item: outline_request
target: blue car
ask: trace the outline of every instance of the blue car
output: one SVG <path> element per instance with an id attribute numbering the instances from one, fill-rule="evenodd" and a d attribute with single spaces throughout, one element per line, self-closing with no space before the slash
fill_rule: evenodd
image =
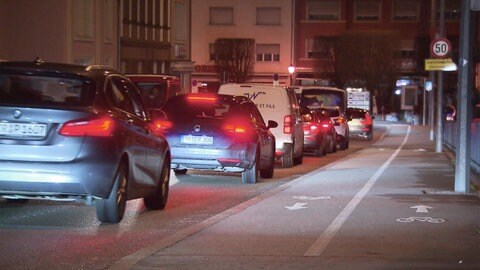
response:
<path id="1" fill-rule="evenodd" d="M 143 197 L 146 207 L 150 209 L 164 209 L 168 198 L 170 169 L 170 150 L 167 142 L 157 131 L 149 113 L 145 110 L 138 90 L 131 81 L 115 70 L 104 66 L 85 66 L 56 63 L 47 63 L 40 60 L 29 62 L 0 62 L 0 195 L 8 201 L 26 202 L 30 199 L 44 199 L 58 201 L 78 201 L 95 204 L 97 216 L 101 222 L 116 223 L 123 218 L 127 200 Z"/>
<path id="2" fill-rule="evenodd" d="M 233 172 L 241 172 L 243 183 L 256 183 L 259 174 L 261 178 L 269 178 L 273 177 L 275 162 L 275 138 L 269 129 L 279 125 L 274 121 L 270 121 L 266 124 L 255 104 L 245 97 L 241 96 L 209 94 L 189 94 L 172 97 L 162 109 L 169 123 L 162 126 L 166 128 L 163 132 L 171 148 L 172 158 L 171 166 L 176 174 L 185 174 L 188 169 L 200 169 Z"/>

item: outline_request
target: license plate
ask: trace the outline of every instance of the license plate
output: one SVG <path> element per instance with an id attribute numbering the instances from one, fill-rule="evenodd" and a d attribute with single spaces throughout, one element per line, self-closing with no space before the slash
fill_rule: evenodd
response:
<path id="1" fill-rule="evenodd" d="M 25 137 L 42 137 L 46 136 L 46 132 L 47 128 L 45 124 L 18 123 L 0 123 L 0 136 L 4 136 Z"/>
<path id="2" fill-rule="evenodd" d="M 195 144 L 208 145 L 212 145 L 213 143 L 213 137 L 209 136 L 200 136 L 186 135 L 182 135 L 181 138 L 181 143 L 186 144 Z"/>

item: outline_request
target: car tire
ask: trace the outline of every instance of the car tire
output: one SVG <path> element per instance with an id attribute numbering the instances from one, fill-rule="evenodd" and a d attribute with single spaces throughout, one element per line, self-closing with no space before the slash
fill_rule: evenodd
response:
<path id="1" fill-rule="evenodd" d="M 267 168 L 263 169 L 262 168 L 259 172 L 261 177 L 265 179 L 269 179 L 273 177 L 275 164 L 275 146 L 273 146 L 272 150 L 270 163 Z M 274 143 L 273 145 L 275 145 Z"/>
<path id="2" fill-rule="evenodd" d="M 284 144 L 285 150 L 285 151 L 281 158 L 281 164 L 283 168 L 289 168 L 293 167 L 293 145 L 291 144 Z"/>
<path id="3" fill-rule="evenodd" d="M 29 202 L 29 199 L 6 199 L 6 202 L 9 204 L 25 204 Z"/>
<path id="4" fill-rule="evenodd" d="M 121 221 L 124 215 L 126 207 L 127 195 L 127 181 L 128 177 L 127 170 L 125 165 L 120 165 L 115 175 L 114 182 L 113 186 L 108 198 L 104 199 L 97 200 L 95 203 L 96 208 L 96 212 L 98 220 L 103 223 L 117 223 Z"/>
<path id="5" fill-rule="evenodd" d="M 176 175 L 185 175 L 187 173 L 188 169 L 174 169 L 175 176 Z"/>
<path id="6" fill-rule="evenodd" d="M 304 155 L 303 147 L 302 146 L 301 153 L 298 157 L 294 157 L 293 162 L 294 165 L 298 165 L 303 163 L 303 159 Z"/>
<path id="7" fill-rule="evenodd" d="M 373 139 L 373 133 L 371 132 L 367 134 L 367 140 L 370 141 Z"/>
<path id="8" fill-rule="evenodd" d="M 249 169 L 244 169 L 246 170 L 241 173 L 242 178 L 242 182 L 245 184 L 254 184 L 256 183 L 258 178 L 259 172 L 257 164 L 259 159 L 258 154 L 256 154 L 255 159 L 255 160 L 252 165 Z"/>
<path id="9" fill-rule="evenodd" d="M 168 157 L 164 159 L 163 166 L 158 186 L 155 194 L 144 198 L 144 203 L 147 208 L 153 210 L 164 209 L 167 203 L 169 191 L 170 169 L 170 158 Z"/>
<path id="10" fill-rule="evenodd" d="M 326 148 L 324 141 L 322 141 L 318 146 L 318 147 L 314 149 L 314 156 L 318 157 L 322 157 L 324 155 Z"/>

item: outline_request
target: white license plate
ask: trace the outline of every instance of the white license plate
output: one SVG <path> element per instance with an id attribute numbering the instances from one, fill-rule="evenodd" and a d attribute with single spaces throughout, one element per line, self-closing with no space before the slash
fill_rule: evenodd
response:
<path id="1" fill-rule="evenodd" d="M 0 135 L 6 136 L 27 137 L 44 137 L 46 134 L 47 126 L 44 124 L 19 123 L 18 123 L 0 123 Z"/>
<path id="2" fill-rule="evenodd" d="M 195 144 L 208 145 L 212 145 L 213 143 L 213 137 L 209 136 L 200 136 L 186 135 L 182 135 L 181 138 L 181 143 L 186 144 Z"/>

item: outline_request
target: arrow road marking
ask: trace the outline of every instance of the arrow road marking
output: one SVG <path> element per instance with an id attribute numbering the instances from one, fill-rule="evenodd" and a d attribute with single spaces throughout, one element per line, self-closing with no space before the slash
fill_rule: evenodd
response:
<path id="1" fill-rule="evenodd" d="M 429 206 L 423 205 L 415 205 L 417 206 L 413 206 L 409 208 L 415 209 L 416 207 L 416 212 L 419 213 L 427 213 L 430 211 L 427 209 L 431 209 L 434 208 Z"/>
<path id="2" fill-rule="evenodd" d="M 308 204 L 306 203 L 296 203 L 292 206 L 286 206 L 284 207 L 290 210 L 297 210 L 306 208 L 308 208 L 304 206 Z"/>
<path id="3" fill-rule="evenodd" d="M 305 200 L 322 200 L 329 199 L 332 197 L 328 196 L 316 196 L 318 197 L 310 196 L 305 196 L 301 195 L 303 196 L 293 196 L 294 199 Z"/>

